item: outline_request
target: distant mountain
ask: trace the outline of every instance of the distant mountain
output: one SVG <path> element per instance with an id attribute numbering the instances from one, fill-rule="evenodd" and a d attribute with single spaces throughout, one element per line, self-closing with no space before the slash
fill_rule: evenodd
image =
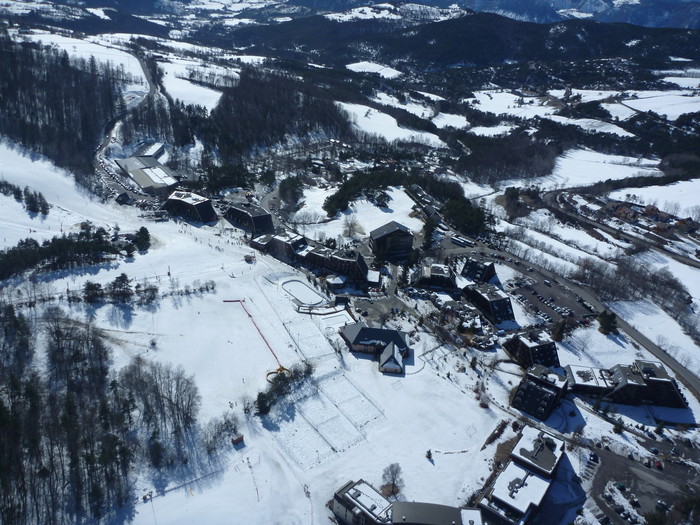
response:
<path id="1" fill-rule="evenodd" d="M 316 13 L 321 14 L 342 12 L 361 7 L 377 9 L 392 3 L 394 10 L 400 10 L 405 15 L 409 10 L 419 11 L 414 7 L 422 3 L 425 16 L 432 16 L 427 8 L 431 7 L 448 10 L 456 6 L 473 11 L 499 14 L 516 20 L 543 23 L 549 23 L 572 19 L 588 19 L 603 22 L 620 22 L 649 27 L 700 28 L 700 0 L 483 0 L 431 0 L 379 2 L 367 0 L 258 0 L 249 4 L 255 7 L 254 11 L 261 7 L 281 10 L 291 6 L 301 7 L 306 14 Z M 81 0 L 80 5 L 87 7 L 108 7 L 135 14 L 156 13 L 172 13 L 180 11 L 189 4 L 205 11 L 235 12 L 243 9 L 243 4 L 235 0 L 222 0 L 215 3 L 203 3 L 193 0 Z M 67 5 L 76 5 L 72 0 L 56 0 Z"/>
<path id="2" fill-rule="evenodd" d="M 664 61 L 671 55 L 700 60 L 700 31 L 666 28 L 649 28 L 625 24 L 605 24 L 591 20 L 569 20 L 546 24 L 519 21 L 491 13 L 472 13 L 445 20 L 420 24 L 407 24 L 405 20 L 384 17 L 368 19 L 348 18 L 340 23 L 335 17 L 313 16 L 273 25 L 250 26 L 218 34 L 212 32 L 212 28 L 204 28 L 196 35 L 200 41 L 224 45 L 225 41 L 268 55 L 319 61 L 323 63 L 341 65 L 360 60 L 378 61 L 401 70 L 434 70 L 464 66 L 493 66 L 541 61 L 623 58 Z"/>
<path id="3" fill-rule="evenodd" d="M 586 18 L 606 22 L 622 22 L 651 27 L 700 28 L 700 2 L 688 0 L 509 0 L 423 0 L 422 4 L 444 7 L 454 5 L 480 12 L 492 12 L 520 20 L 543 23 L 559 21 L 572 18 Z M 325 11 L 328 10 L 338 11 L 369 4 L 367 0 L 288 0 L 288 3 Z"/>
<path id="4" fill-rule="evenodd" d="M 539 22 L 550 22 L 570 18 L 588 18 L 604 22 L 622 22 L 651 27 L 700 28 L 700 2 L 681 0 L 532 0 L 525 2 L 518 0 L 458 0 L 458 5 L 478 11 L 494 12 L 523 20 Z"/>

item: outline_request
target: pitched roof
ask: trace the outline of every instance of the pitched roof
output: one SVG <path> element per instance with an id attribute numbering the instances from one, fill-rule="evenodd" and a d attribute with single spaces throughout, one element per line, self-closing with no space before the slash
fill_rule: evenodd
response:
<path id="1" fill-rule="evenodd" d="M 399 367 L 402 371 L 404 370 L 403 359 L 401 352 L 398 346 L 392 341 L 385 347 L 380 356 L 379 364 L 380 368 L 392 363 Z"/>
<path id="2" fill-rule="evenodd" d="M 395 221 L 392 221 L 370 232 L 370 238 L 375 239 L 379 238 L 391 233 L 398 231 L 408 234 L 411 234 L 410 230 L 405 226 Z"/>
<path id="3" fill-rule="evenodd" d="M 367 327 L 364 323 L 358 322 L 344 326 L 341 330 L 341 334 L 352 344 L 373 345 L 386 347 L 393 342 L 400 351 L 408 348 L 407 335 L 405 332 L 389 329 L 373 328 Z"/>

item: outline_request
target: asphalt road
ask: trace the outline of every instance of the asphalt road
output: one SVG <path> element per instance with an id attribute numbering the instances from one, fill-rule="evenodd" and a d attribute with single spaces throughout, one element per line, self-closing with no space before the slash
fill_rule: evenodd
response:
<path id="1" fill-rule="evenodd" d="M 653 242 L 646 238 L 632 235 L 622 230 L 601 222 L 596 222 L 581 215 L 572 212 L 559 204 L 559 195 L 563 192 L 559 190 L 548 192 L 543 195 L 543 201 L 548 208 L 562 213 L 568 216 L 575 221 L 582 222 L 593 228 L 599 229 L 611 235 L 636 243 L 642 243 L 649 248 L 657 249 L 662 252 L 667 256 L 683 264 L 700 269 L 700 261 L 693 258 L 681 255 L 668 249 L 659 242 Z M 567 192 L 575 191 L 575 188 L 568 188 Z"/>
<path id="2" fill-rule="evenodd" d="M 472 251 L 481 252 L 503 256 L 505 260 L 498 260 L 499 263 L 507 265 L 521 273 L 534 278 L 540 283 L 548 279 L 553 285 L 547 289 L 557 291 L 562 300 L 570 301 L 578 295 L 600 312 L 607 308 L 597 298 L 594 294 L 587 289 L 556 274 L 527 261 L 522 260 L 507 252 L 489 247 L 479 241 L 474 248 L 462 248 L 451 244 L 449 240 L 443 241 L 445 254 L 450 256 L 467 255 L 472 256 Z M 618 317 L 617 322 L 618 327 L 647 350 L 677 375 L 696 398 L 700 399 L 700 379 L 686 369 L 683 365 L 640 332 L 622 319 Z M 538 288 L 538 293 L 546 297 L 550 296 L 542 293 L 542 286 Z M 529 267 L 533 268 L 532 272 L 526 271 Z M 511 258 L 514 262 L 508 262 L 507 258 Z M 580 309 L 573 311 L 582 313 Z M 556 285 L 555 281 L 561 283 Z"/>

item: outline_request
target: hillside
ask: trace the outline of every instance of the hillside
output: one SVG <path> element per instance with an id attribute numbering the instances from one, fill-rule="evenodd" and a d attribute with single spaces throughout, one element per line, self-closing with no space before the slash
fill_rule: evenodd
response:
<path id="1" fill-rule="evenodd" d="M 0 522 L 9 524 L 325 524 L 355 513 L 367 522 L 400 523 L 404 513 L 441 509 L 457 525 L 492 523 L 496 520 L 541 525 L 616 523 L 690 523 L 700 508 L 690 487 L 700 471 L 700 205 L 700 31 L 603 22 L 602 17 L 659 6 L 654 2 L 531 2 L 525 12 L 502 0 L 495 14 L 482 2 L 454 5 L 215 1 L 74 3 L 12 0 L 3 3 L 0 152 L 0 477 Z M 515 441 L 539 435 L 546 459 L 527 459 Z M 364 479 L 365 492 L 342 489 Z"/>

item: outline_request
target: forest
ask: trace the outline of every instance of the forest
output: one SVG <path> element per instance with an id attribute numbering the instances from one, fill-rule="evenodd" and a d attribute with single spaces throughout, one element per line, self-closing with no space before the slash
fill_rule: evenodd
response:
<path id="1" fill-rule="evenodd" d="M 88 60 L 69 57 L 66 53 L 32 43 L 14 43 L 6 34 L 0 34 L 0 61 L 3 65 L 3 73 L 0 78 L 0 132 L 22 147 L 48 157 L 58 166 L 74 172 L 80 179 L 92 172 L 92 153 L 100 140 L 105 123 L 125 109 L 119 86 L 134 80 L 121 68 L 98 62 L 92 57 Z"/>
<path id="2" fill-rule="evenodd" d="M 137 358 L 117 372 L 112 366 L 112 355 L 101 332 L 89 323 L 70 318 L 60 307 L 48 306 L 42 315 L 18 313 L 10 303 L 0 303 L 0 383 L 4 386 L 0 400 L 0 509 L 0 522 L 6 525 L 93 523 L 100 519 L 113 523 L 127 523 L 133 515 L 137 499 L 134 487 L 137 472 L 150 476 L 156 491 L 161 490 L 171 481 L 193 478 L 217 469 L 217 452 L 237 431 L 237 420 L 227 412 L 203 426 L 198 423 L 200 396 L 193 378 L 181 368 Z M 45 373 L 37 373 L 39 356 L 46 354 Z"/>

